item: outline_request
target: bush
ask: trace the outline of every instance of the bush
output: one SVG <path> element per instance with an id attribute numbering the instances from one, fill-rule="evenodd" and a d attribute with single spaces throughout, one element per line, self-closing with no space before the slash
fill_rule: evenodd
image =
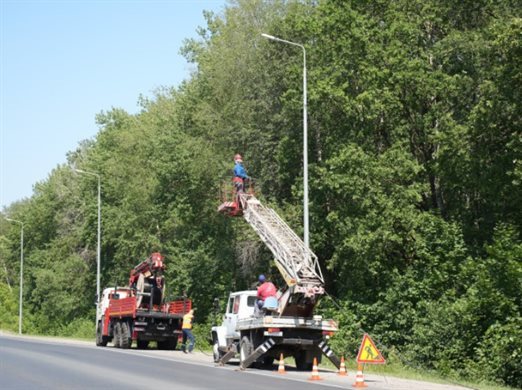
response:
<path id="1" fill-rule="evenodd" d="M 316 314 L 321 314 L 326 319 L 333 319 L 338 322 L 339 331 L 335 333 L 329 342 L 330 347 L 340 356 L 347 358 L 355 357 L 359 348 L 363 333 L 360 322 L 355 313 L 348 302 L 334 302 L 333 298 L 329 297 L 322 300 Z"/>
<path id="2" fill-rule="evenodd" d="M 2 308 L 0 311 L 0 329 L 15 331 L 17 330 L 18 319 L 17 310 L 17 301 L 15 297 L 15 292 L 11 289 L 4 283 L 0 283 L 0 307 Z"/>
<path id="3" fill-rule="evenodd" d="M 196 339 L 196 348 L 202 350 L 209 350 L 211 346 L 209 342 L 211 325 L 208 323 L 204 323 L 200 324 L 194 324 L 193 329 L 193 334 Z"/>
<path id="4" fill-rule="evenodd" d="M 522 358 L 522 320 L 519 316 L 518 318 L 509 318 L 505 324 L 496 323 L 489 328 L 477 350 L 478 360 L 474 370 L 474 375 L 485 380 L 507 385 L 522 389 L 522 365 L 519 363 Z"/>
<path id="5" fill-rule="evenodd" d="M 59 336 L 72 337 L 76 338 L 89 339 L 95 339 L 95 323 L 92 318 L 78 318 L 67 324 L 58 329 L 57 334 Z"/>

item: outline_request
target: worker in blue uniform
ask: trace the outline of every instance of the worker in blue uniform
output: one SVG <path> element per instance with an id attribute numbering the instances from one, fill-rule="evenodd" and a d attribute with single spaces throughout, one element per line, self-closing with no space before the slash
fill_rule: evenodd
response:
<path id="1" fill-rule="evenodd" d="M 245 180 L 249 180 L 249 177 L 243 165 L 242 155 L 238 154 L 234 156 L 235 167 L 234 165 L 234 178 L 233 180 L 237 193 L 244 192 L 245 186 Z"/>

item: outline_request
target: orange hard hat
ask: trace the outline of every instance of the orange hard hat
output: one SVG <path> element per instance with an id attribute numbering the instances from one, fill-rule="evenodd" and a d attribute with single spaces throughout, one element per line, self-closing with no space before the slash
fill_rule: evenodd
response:
<path id="1" fill-rule="evenodd" d="M 243 160 L 242 161 L 242 156 L 239 154 L 235 154 L 234 159 L 234 161 L 237 161 L 242 162 Z"/>

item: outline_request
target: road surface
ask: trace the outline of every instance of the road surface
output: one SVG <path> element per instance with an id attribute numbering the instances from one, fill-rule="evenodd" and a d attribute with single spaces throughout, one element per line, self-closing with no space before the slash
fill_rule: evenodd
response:
<path id="1" fill-rule="evenodd" d="M 71 340 L 17 336 L 0 333 L 0 388 L 8 390 L 47 389 L 137 389 L 141 390 L 156 389 L 260 389 L 264 390 L 271 389 L 320 389 L 351 388 L 355 380 L 355 373 L 351 372 L 345 378 L 333 372 L 319 370 L 320 381 L 309 381 L 311 373 L 297 371 L 287 366 L 285 375 L 277 374 L 277 364 L 270 370 L 249 369 L 240 371 L 237 364 L 229 364 L 222 367 L 214 365 L 211 357 L 203 353 L 184 354 L 180 351 L 134 350 L 121 350 L 109 346 L 105 348 L 95 347 L 93 343 Z M 466 389 L 458 386 L 438 384 L 365 374 L 365 382 L 370 390 L 461 390 Z"/>

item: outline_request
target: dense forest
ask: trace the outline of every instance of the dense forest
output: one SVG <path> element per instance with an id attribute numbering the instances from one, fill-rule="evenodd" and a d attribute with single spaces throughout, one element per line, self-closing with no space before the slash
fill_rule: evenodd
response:
<path id="1" fill-rule="evenodd" d="M 100 130 L 94 138 L 82 141 L 48 177 L 34 186 L 33 196 L 5 207 L 3 215 L 24 222 L 24 332 L 67 335 L 94 334 L 97 230 L 97 178 L 75 173 L 74 168 L 98 173 L 101 177 L 102 217 L 101 265 L 103 286 L 125 285 L 130 269 L 154 250 L 166 255 L 168 292 L 174 296 L 186 292 L 196 305 L 198 324 L 211 324 L 214 298 L 223 299 L 230 290 L 250 288 L 261 271 L 282 285 L 270 253 L 242 219 L 227 218 L 217 213 L 221 183 L 231 179 L 234 153 L 242 153 L 249 175 L 256 179 L 258 196 L 281 215 L 299 235 L 303 235 L 303 157 L 303 54 L 299 48 L 262 38 L 262 32 L 305 45 L 307 57 L 310 212 L 310 244 L 320 261 L 329 292 L 318 309 L 340 321 L 341 331 L 331 341 L 337 353 L 353 358 L 363 331 L 369 332 L 387 357 L 406 364 L 435 370 L 448 377 L 490 380 L 522 389 L 522 107 L 522 5 L 520 1 L 462 0 L 315 0 L 289 1 L 234 0 L 219 14 L 206 14 L 207 25 L 199 29 L 199 38 L 186 40 L 181 53 L 194 67 L 192 76 L 178 87 L 165 86 L 150 97 L 139 97 L 140 111 L 134 115 L 114 107 L 95 116 Z M 17 330 L 20 227 L 0 217 L 0 328 Z"/>

